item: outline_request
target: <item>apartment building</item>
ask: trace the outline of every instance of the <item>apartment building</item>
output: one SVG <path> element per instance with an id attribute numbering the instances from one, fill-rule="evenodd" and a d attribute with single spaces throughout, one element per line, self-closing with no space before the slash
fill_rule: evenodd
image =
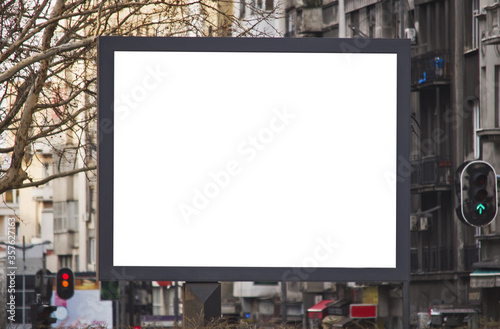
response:
<path id="1" fill-rule="evenodd" d="M 467 160 L 482 159 L 496 166 L 498 162 L 496 152 L 496 130 L 498 126 L 498 48 L 498 2 L 492 1 L 416 0 L 412 1 L 386 0 L 353 0 L 291 1 L 286 2 L 285 26 L 287 37 L 360 37 L 360 44 L 371 38 L 407 38 L 411 40 L 411 89 L 411 169 L 411 278 L 411 324 L 417 326 L 419 317 L 427 318 L 431 307 L 452 309 L 459 306 L 471 311 L 466 315 L 454 316 L 461 321 L 481 308 L 485 318 L 498 319 L 498 293 L 495 286 L 480 288 L 481 285 L 491 285 L 498 267 L 498 241 L 495 222 L 488 227 L 477 229 L 466 225 L 459 221 L 455 213 L 454 175 L 457 167 Z M 435 317 L 434 322 L 444 321 L 442 314 Z M 484 270 L 493 273 L 481 280 Z"/>
<path id="2" fill-rule="evenodd" d="M 471 124 L 468 128 L 473 137 L 474 147 L 474 158 L 481 159 L 490 163 L 499 174 L 500 168 L 500 153 L 499 149 L 500 123 L 500 55 L 499 51 L 500 39 L 499 23 L 500 5 L 498 1 L 488 0 L 473 0 L 472 5 L 472 36 L 469 41 L 466 37 L 466 44 L 470 44 L 474 50 L 478 63 L 479 87 L 475 89 L 473 94 L 477 101 L 473 103 Z M 500 274 L 500 230 L 499 215 L 496 219 L 489 225 L 477 229 L 475 234 L 478 256 L 473 265 L 474 270 L 470 275 L 471 292 L 480 303 L 478 303 L 484 318 L 500 321 L 500 286 L 497 282 Z"/>

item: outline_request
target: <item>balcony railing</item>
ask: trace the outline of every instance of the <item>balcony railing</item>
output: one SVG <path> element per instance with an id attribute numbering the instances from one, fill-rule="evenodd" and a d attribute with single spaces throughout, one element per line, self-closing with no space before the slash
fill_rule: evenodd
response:
<path id="1" fill-rule="evenodd" d="M 435 51 L 419 56 L 412 58 L 411 69 L 412 72 L 411 77 L 412 88 L 417 88 L 434 85 L 435 84 L 447 84 L 450 82 L 451 68 L 449 52 L 445 50 L 446 51 Z"/>
<path id="2" fill-rule="evenodd" d="M 439 248 L 440 257 L 439 268 L 440 271 L 449 271 L 453 270 L 454 266 L 454 249 L 451 247 L 443 247 Z"/>
<path id="3" fill-rule="evenodd" d="M 424 247 L 422 254 L 422 261 L 421 268 L 423 272 L 429 272 L 452 271 L 455 265 L 454 260 L 452 247 Z"/>
<path id="4" fill-rule="evenodd" d="M 419 268 L 418 255 L 418 249 L 416 248 L 412 248 L 410 251 L 410 263 L 411 273 L 413 273 L 418 272 Z"/>
<path id="5" fill-rule="evenodd" d="M 444 159 L 440 159 L 436 156 L 429 156 L 427 157 L 414 157 L 411 162 L 412 168 L 411 182 L 412 188 L 428 185 L 433 185 L 445 187 L 451 187 L 451 161 Z"/>
<path id="6" fill-rule="evenodd" d="M 345 13 L 361 9 L 374 4 L 380 1 L 378 0 L 346 0 L 344 5 L 345 7 Z"/>
<path id="7" fill-rule="evenodd" d="M 454 259 L 455 249 L 449 245 L 444 247 L 424 247 L 422 250 L 422 259 L 420 263 L 418 257 L 418 248 L 412 248 L 410 252 L 411 273 L 441 272 L 454 271 L 456 265 Z M 467 272 L 473 270 L 473 263 L 477 262 L 478 258 L 478 251 L 475 245 L 464 246 L 464 267 Z"/>
<path id="8" fill-rule="evenodd" d="M 32 194 L 34 200 L 39 201 L 44 201 L 44 202 L 48 201 L 52 201 L 53 197 L 53 192 L 52 187 L 51 187 L 47 185 L 43 185 L 42 187 L 37 187 L 33 189 Z"/>

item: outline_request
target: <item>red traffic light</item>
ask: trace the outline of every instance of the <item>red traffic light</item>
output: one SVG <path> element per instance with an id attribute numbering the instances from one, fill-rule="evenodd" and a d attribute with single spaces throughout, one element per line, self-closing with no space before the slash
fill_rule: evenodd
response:
<path id="1" fill-rule="evenodd" d="M 74 275 L 70 268 L 63 268 L 58 271 L 57 276 L 57 295 L 62 299 L 66 300 L 70 298 L 74 295 Z"/>

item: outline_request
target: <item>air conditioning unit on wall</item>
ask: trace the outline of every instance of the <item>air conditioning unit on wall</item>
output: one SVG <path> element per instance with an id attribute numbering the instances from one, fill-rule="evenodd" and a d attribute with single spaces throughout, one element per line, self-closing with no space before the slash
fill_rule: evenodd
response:
<path id="1" fill-rule="evenodd" d="M 417 40 L 417 33 L 415 28 L 406 28 L 405 31 L 405 38 L 410 39 L 412 45 L 416 44 Z"/>
<path id="2" fill-rule="evenodd" d="M 416 214 L 411 214 L 410 217 L 410 230 L 413 231 L 417 231 L 418 229 L 418 218 Z"/>
<path id="3" fill-rule="evenodd" d="M 420 217 L 419 220 L 419 230 L 421 231 L 425 231 L 430 229 L 430 218 L 428 217 Z"/>

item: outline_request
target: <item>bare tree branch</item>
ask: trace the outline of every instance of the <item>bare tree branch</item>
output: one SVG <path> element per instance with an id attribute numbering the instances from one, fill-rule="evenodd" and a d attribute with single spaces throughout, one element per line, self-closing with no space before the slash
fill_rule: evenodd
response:
<path id="1" fill-rule="evenodd" d="M 58 178 L 94 170 L 97 136 L 96 38 L 101 35 L 166 36 L 223 36 L 240 35 L 244 36 L 267 35 L 262 31 L 257 31 L 258 25 L 274 17 L 274 11 L 251 10 L 257 14 L 246 20 L 237 19 L 233 13 L 234 3 L 227 0 L 118 0 L 111 1 L 67 0 L 7 0 L 0 3 L 0 194 L 10 189 L 39 186 Z M 31 168 L 42 161 L 58 169 L 58 173 L 42 179 L 32 179 Z"/>
<path id="2" fill-rule="evenodd" d="M 98 169 L 96 165 L 82 168 L 80 168 L 52 175 L 40 180 L 28 183 L 21 184 L 18 188 L 37 187 L 45 184 L 57 178 L 60 178 L 74 175 L 79 173 Z"/>
<path id="3" fill-rule="evenodd" d="M 96 37 L 89 37 L 82 40 L 69 43 L 48 49 L 41 53 L 37 54 L 25 59 L 10 69 L 1 74 L 0 75 L 0 83 L 3 82 L 12 77 L 19 71 L 24 68 L 36 62 L 42 61 L 61 53 L 69 51 L 86 46 L 92 43 L 95 43 Z"/>

